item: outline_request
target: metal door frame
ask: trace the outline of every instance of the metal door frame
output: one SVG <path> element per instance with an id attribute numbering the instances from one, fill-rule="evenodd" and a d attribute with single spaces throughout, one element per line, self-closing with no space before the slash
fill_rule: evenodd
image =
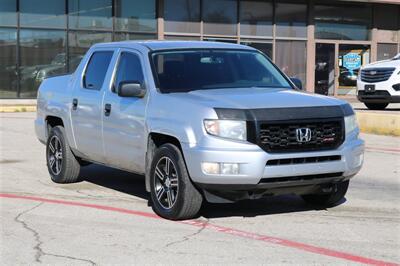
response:
<path id="1" fill-rule="evenodd" d="M 339 57 L 339 45 L 343 44 L 360 45 L 368 45 L 370 49 L 370 60 L 371 62 L 372 48 L 372 42 L 370 41 L 362 41 L 342 40 L 321 39 L 315 39 L 315 44 L 321 43 L 326 44 L 333 44 L 335 47 L 335 53 L 334 58 L 335 56 L 334 69 L 334 92 L 333 96 L 337 98 L 337 94 L 339 86 Z M 316 53 L 316 49 L 314 52 Z"/>

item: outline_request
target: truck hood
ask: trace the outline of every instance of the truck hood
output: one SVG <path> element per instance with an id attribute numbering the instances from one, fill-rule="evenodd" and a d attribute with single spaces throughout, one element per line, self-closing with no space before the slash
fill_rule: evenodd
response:
<path id="1" fill-rule="evenodd" d="M 227 108 L 246 109 L 269 108 L 301 107 L 324 106 L 342 105 L 346 103 L 344 101 L 333 98 L 320 95 L 303 92 L 290 89 L 253 88 L 239 88 L 230 89 L 199 90 L 186 93 L 170 93 L 170 97 L 178 98 L 183 101 L 191 101 L 194 103 L 198 103 L 213 108 Z"/>

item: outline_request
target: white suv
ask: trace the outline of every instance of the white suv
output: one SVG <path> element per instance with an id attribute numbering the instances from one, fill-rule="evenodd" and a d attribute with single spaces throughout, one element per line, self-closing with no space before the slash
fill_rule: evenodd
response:
<path id="1" fill-rule="evenodd" d="M 400 54 L 389 60 L 380 61 L 369 64 L 360 69 L 357 81 L 357 94 L 359 101 L 363 102 L 369 109 L 376 110 L 384 110 L 389 103 L 400 103 Z"/>

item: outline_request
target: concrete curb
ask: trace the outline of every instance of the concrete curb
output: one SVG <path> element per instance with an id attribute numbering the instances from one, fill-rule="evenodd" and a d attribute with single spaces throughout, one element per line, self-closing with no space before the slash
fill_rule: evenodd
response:
<path id="1" fill-rule="evenodd" d="M 374 134 L 383 135 L 400 136 L 400 112 L 397 114 L 379 113 L 368 111 L 364 112 L 356 112 L 358 121 L 360 128 L 361 132 L 366 133 L 370 133 Z M 36 105 L 0 105 L 0 113 L 20 112 L 36 112 Z"/>
<path id="2" fill-rule="evenodd" d="M 382 113 L 364 112 L 356 112 L 357 118 L 360 128 L 361 132 L 366 133 L 370 133 L 374 134 L 383 135 L 400 136 L 400 114 L 386 114 Z"/>
<path id="3" fill-rule="evenodd" d="M 1 105 L 0 108 L 0 113 L 4 113 L 21 112 L 35 112 L 36 110 L 36 105 Z"/>

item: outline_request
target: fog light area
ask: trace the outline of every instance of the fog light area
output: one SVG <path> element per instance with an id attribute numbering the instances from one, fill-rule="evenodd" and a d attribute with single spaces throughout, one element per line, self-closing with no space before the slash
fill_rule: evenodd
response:
<path id="1" fill-rule="evenodd" d="M 228 163 L 208 162 L 203 162 L 201 166 L 202 166 L 202 170 L 205 174 L 214 175 L 238 175 L 240 172 L 240 168 L 238 163 Z"/>
<path id="2" fill-rule="evenodd" d="M 356 155 L 353 161 L 353 167 L 357 167 L 361 166 L 363 162 L 364 156 L 363 154 L 359 154 L 357 155 Z"/>

